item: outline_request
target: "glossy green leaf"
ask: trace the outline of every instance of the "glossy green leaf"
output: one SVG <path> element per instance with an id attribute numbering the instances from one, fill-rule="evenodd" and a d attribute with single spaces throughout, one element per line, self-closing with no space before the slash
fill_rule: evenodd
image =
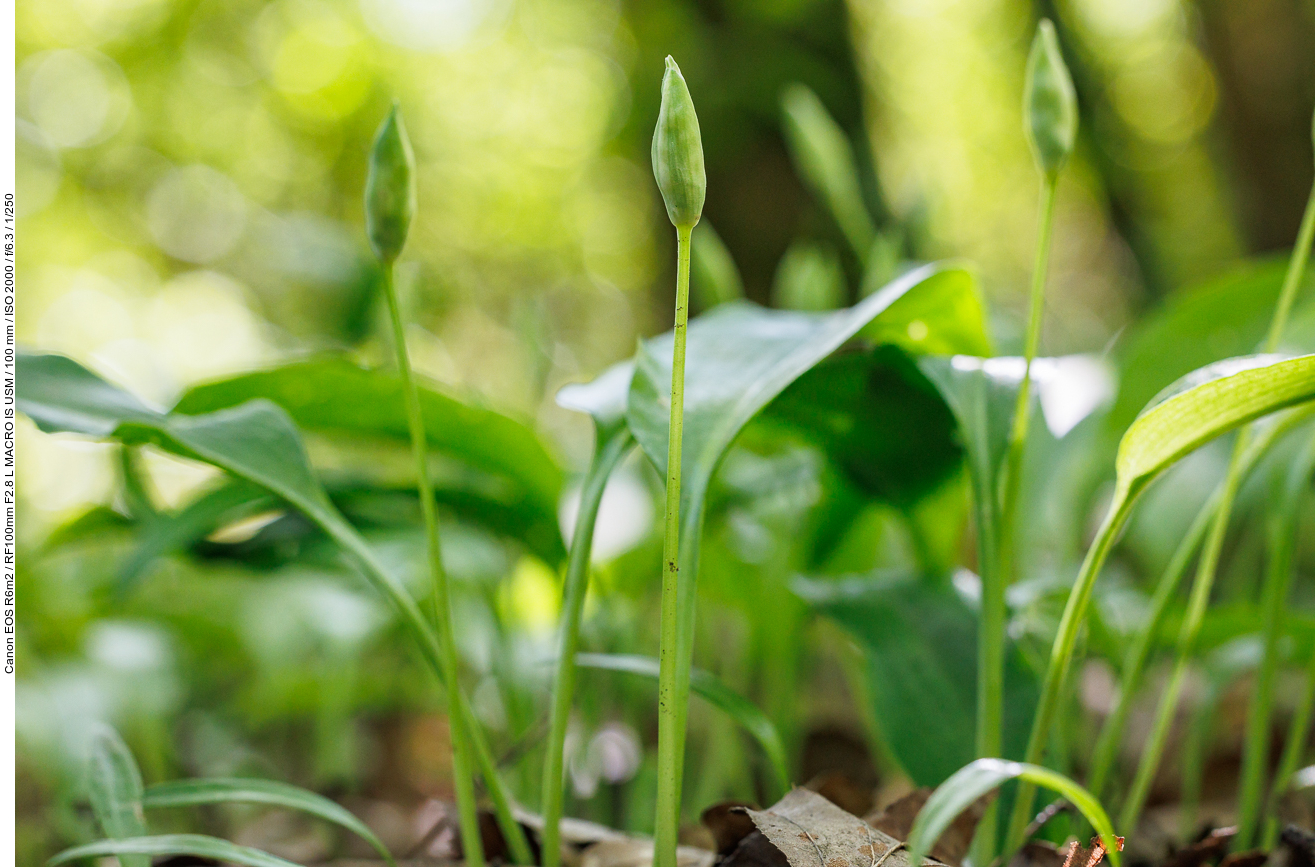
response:
<path id="1" fill-rule="evenodd" d="M 942 482 L 959 466 L 962 451 L 956 439 L 955 421 L 944 400 L 910 357 L 895 346 L 884 345 L 867 352 L 839 354 L 819 364 L 791 384 L 763 411 L 762 422 L 786 427 L 805 440 L 816 444 L 834 463 L 843 475 L 868 497 L 900 505 L 911 505 Z"/>
<path id="2" fill-rule="evenodd" d="M 956 817 L 981 797 L 993 791 L 1008 780 L 1017 779 L 1052 790 L 1073 804 L 1103 839 L 1110 862 L 1116 867 L 1120 864 L 1120 843 L 1116 840 L 1110 819 L 1097 799 L 1075 782 L 1060 773 L 1035 765 L 983 757 L 964 766 L 937 788 L 929 798 L 916 818 L 907 841 L 911 864 L 919 864 Z"/>
<path id="3" fill-rule="evenodd" d="M 916 355 L 951 355 L 988 356 L 992 354 L 992 345 L 987 327 L 985 305 L 978 282 L 972 271 L 963 268 L 945 268 L 924 280 L 917 292 L 907 293 L 890 305 L 889 309 L 861 332 L 863 336 L 874 341 L 895 343 Z M 866 276 L 862 292 L 864 297 L 879 289 L 880 285 L 869 287 Z"/>
<path id="4" fill-rule="evenodd" d="M 361 837 L 390 864 L 395 863 L 388 849 L 370 829 L 354 815 L 335 802 L 310 791 L 275 781 L 256 779 L 195 779 L 174 781 L 153 786 L 146 790 L 141 802 L 145 808 L 161 808 L 223 803 L 247 803 L 269 805 L 303 812 L 337 825 Z"/>
<path id="5" fill-rule="evenodd" d="M 195 387 L 182 397 L 174 411 L 186 414 L 208 413 L 262 397 L 282 407 L 301 429 L 314 432 L 385 438 L 401 443 L 410 442 L 400 380 L 393 371 L 364 369 L 343 358 L 322 356 Z M 422 387 L 419 397 L 430 448 L 461 463 L 473 475 L 468 483 L 471 493 L 530 511 L 540 520 L 556 526 L 556 510 L 562 483 L 562 473 L 537 436 L 527 426 L 497 412 L 465 403 L 432 387 Z"/>
<path id="6" fill-rule="evenodd" d="M 139 769 L 130 751 L 115 730 L 107 725 L 99 724 L 92 735 L 88 782 L 88 795 L 93 812 L 102 831 L 107 837 L 118 839 L 141 837 L 147 833 L 143 810 L 143 785 Z M 148 867 L 150 860 L 142 856 L 133 856 L 126 854 L 119 860 L 123 867 Z"/>
<path id="7" fill-rule="evenodd" d="M 936 786 L 973 758 L 976 709 L 976 664 L 978 615 L 951 586 L 910 575 L 890 574 L 840 580 L 800 579 L 793 584 L 795 591 L 818 611 L 837 622 L 854 637 L 865 654 L 873 714 L 886 747 L 917 785 Z M 1010 756 L 1022 754 L 1036 698 L 1036 682 L 1016 648 L 1006 650 L 1005 693 L 1005 749 Z"/>
<path id="8" fill-rule="evenodd" d="M 690 324 L 687 345 L 683 451 L 682 514 L 686 528 L 701 518 L 701 504 L 711 477 L 727 448 L 747 422 L 789 385 L 828 356 L 903 297 L 950 268 L 933 265 L 913 270 L 851 308 L 827 313 L 809 313 L 770 310 L 745 302 L 721 305 Z M 672 337 L 669 332 L 642 344 L 636 364 L 627 406 L 627 420 L 639 444 L 661 472 L 665 472 Z"/>
<path id="9" fill-rule="evenodd" d="M 249 867 L 299 867 L 294 863 L 259 850 L 234 844 L 219 838 L 193 834 L 165 835 L 136 837 L 122 840 L 106 840 L 64 850 L 47 861 L 47 867 L 79 860 L 119 855 L 162 856 L 188 855 Z"/>
<path id="10" fill-rule="evenodd" d="M 1230 359 L 1207 366 L 1179 380 L 1160 394 L 1129 427 L 1120 443 L 1115 465 L 1121 497 L 1139 490 L 1160 472 L 1206 442 L 1242 424 L 1278 410 L 1315 398 L 1315 354 L 1287 359 L 1271 355 Z"/>
<path id="11" fill-rule="evenodd" d="M 789 780 L 788 766 L 783 742 L 774 724 L 756 705 L 732 689 L 710 672 L 697 669 L 692 672 L 690 685 L 693 692 L 726 714 L 756 739 L 766 755 L 779 789 L 783 791 Z M 576 656 L 577 665 L 581 667 L 634 674 L 657 680 L 659 672 L 658 659 L 635 655 L 581 653 Z"/>

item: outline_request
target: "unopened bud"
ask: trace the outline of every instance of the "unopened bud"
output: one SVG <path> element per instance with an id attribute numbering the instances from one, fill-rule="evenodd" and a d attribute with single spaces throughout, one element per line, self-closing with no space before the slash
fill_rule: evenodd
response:
<path id="1" fill-rule="evenodd" d="M 668 55 L 662 85 L 661 108 L 652 144 L 652 158 L 654 173 L 671 222 L 679 228 L 689 228 L 698 224 L 706 196 L 706 176 L 699 124 L 688 88 L 676 62 Z"/>
<path id="2" fill-rule="evenodd" d="M 367 231 L 372 250 L 381 262 L 389 264 L 396 260 L 404 247 L 416 206 L 416 195 L 414 179 L 414 156 L 398 109 L 395 105 L 377 132 L 371 152 L 365 194 L 365 208 Z"/>
<path id="3" fill-rule="evenodd" d="M 1064 62 L 1053 25 L 1050 21 L 1043 19 L 1039 25 L 1031 49 L 1027 65 L 1024 101 L 1025 125 L 1028 141 L 1040 170 L 1051 180 L 1057 175 L 1073 149 L 1077 130 L 1077 107 L 1075 90 L 1068 70 Z"/>

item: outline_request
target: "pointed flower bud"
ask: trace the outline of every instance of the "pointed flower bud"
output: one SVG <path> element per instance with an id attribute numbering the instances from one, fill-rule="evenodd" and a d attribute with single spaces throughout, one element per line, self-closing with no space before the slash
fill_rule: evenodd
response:
<path id="1" fill-rule="evenodd" d="M 1061 53 L 1053 24 L 1043 18 L 1038 27 L 1027 63 L 1024 103 L 1025 127 L 1028 140 L 1039 169 L 1051 180 L 1057 175 L 1073 149 L 1077 130 L 1077 105 L 1074 87 Z"/>
<path id="2" fill-rule="evenodd" d="M 371 152 L 365 194 L 365 212 L 368 237 L 373 251 L 381 262 L 389 264 L 396 260 L 405 244 L 416 206 L 416 195 L 414 179 L 414 156 L 396 104 L 378 130 Z"/>
<path id="3" fill-rule="evenodd" d="M 692 100 L 684 79 L 675 61 L 668 55 L 662 85 L 661 108 L 652 144 L 653 170 L 671 222 L 678 227 L 692 228 L 700 219 L 706 192 L 706 177 L 699 125 Z"/>

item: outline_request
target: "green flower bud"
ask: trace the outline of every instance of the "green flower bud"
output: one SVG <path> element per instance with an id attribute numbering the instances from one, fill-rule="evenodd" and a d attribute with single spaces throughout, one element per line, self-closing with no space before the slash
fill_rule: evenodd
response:
<path id="1" fill-rule="evenodd" d="M 381 125 L 376 135 L 370 157 L 365 193 L 365 212 L 368 237 L 373 251 L 381 262 L 389 264 L 396 260 L 405 244 L 416 207 L 416 193 L 414 179 L 414 156 L 396 103 Z"/>
<path id="2" fill-rule="evenodd" d="M 652 158 L 654 173 L 671 221 L 677 227 L 693 227 L 700 219 L 706 193 L 706 179 L 699 124 L 688 88 L 676 62 L 668 55 L 662 85 L 661 108 L 652 144 Z"/>
<path id="3" fill-rule="evenodd" d="M 1051 180 L 1057 175 L 1073 149 L 1077 127 L 1077 107 L 1074 87 L 1061 53 L 1053 24 L 1043 18 L 1038 27 L 1027 63 L 1024 103 L 1025 125 L 1028 141 L 1039 169 Z"/>

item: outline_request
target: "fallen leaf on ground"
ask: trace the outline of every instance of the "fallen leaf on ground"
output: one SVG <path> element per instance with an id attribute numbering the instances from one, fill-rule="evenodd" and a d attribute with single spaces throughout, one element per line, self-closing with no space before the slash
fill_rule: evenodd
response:
<path id="1" fill-rule="evenodd" d="M 908 854 L 900 841 L 836 806 L 818 794 L 805 789 L 795 788 L 775 805 L 764 811 L 744 810 L 757 828 L 785 857 L 790 867 L 909 867 Z M 929 859 L 925 864 L 940 864 Z M 751 839 L 746 837 L 741 847 Z"/>

